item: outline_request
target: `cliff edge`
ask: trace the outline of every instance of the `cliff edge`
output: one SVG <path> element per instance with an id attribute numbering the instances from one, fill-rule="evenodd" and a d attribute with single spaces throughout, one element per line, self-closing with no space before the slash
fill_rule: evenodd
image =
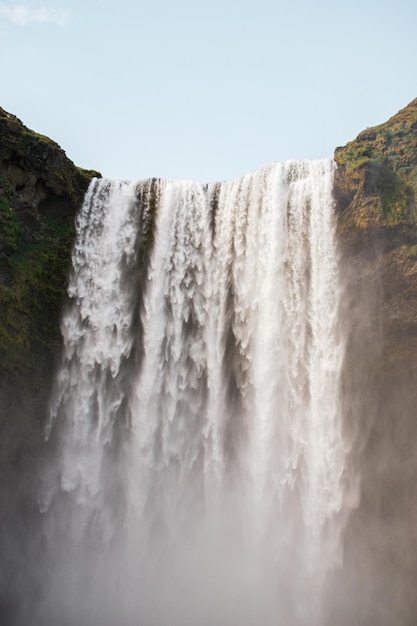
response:
<path id="1" fill-rule="evenodd" d="M 360 480 L 360 503 L 351 518 L 345 536 L 347 560 L 344 567 L 346 598 L 355 598 L 355 605 L 347 603 L 342 621 L 340 611 L 333 619 L 342 625 L 377 623 L 387 625 L 416 623 L 417 601 L 415 590 L 417 583 L 417 432 L 417 98 L 386 122 L 361 132 L 356 139 L 334 151 L 338 167 L 335 180 L 335 193 L 342 275 L 344 287 L 342 320 L 345 326 L 346 348 L 343 382 L 343 401 L 347 441 L 351 444 L 350 461 Z"/>
<path id="2" fill-rule="evenodd" d="M 37 445 L 44 421 L 51 374 L 60 346 L 59 318 L 65 292 L 74 232 L 74 218 L 90 180 L 98 173 L 77 168 L 57 144 L 25 127 L 15 116 L 0 108 L 0 417 L 0 468 L 6 472 L 28 462 L 33 447 Z"/>

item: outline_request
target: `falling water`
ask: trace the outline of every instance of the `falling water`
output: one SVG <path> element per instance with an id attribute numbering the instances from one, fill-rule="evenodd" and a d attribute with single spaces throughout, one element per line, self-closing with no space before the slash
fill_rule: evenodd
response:
<path id="1" fill-rule="evenodd" d="M 272 163 L 234 182 L 206 185 L 183 181 L 152 180 L 132 183 L 93 180 L 78 218 L 68 305 L 62 320 L 64 351 L 53 394 L 48 434 L 55 453 L 46 473 L 42 500 L 48 544 L 48 572 L 40 610 L 40 623 L 111 625 L 199 626 L 262 625 L 309 626 L 323 625 L 331 575 L 342 561 L 342 533 L 346 516 L 344 489 L 346 463 L 339 395 L 343 345 L 338 328 L 339 288 L 332 199 L 333 161 Z"/>

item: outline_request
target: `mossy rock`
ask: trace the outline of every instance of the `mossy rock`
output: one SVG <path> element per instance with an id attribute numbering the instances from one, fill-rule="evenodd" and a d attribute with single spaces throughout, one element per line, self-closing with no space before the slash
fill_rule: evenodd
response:
<path id="1" fill-rule="evenodd" d="M 46 419 L 49 388 L 55 363 L 61 348 L 59 321 L 62 306 L 66 296 L 66 288 L 75 231 L 75 217 L 91 179 L 101 174 L 92 170 L 84 170 L 75 166 L 55 142 L 27 128 L 14 116 L 0 109 L 0 436 L 2 441 L 15 441 L 16 450 L 33 446 L 34 438 L 27 433 L 42 432 L 39 427 Z M 13 456 L 13 445 L 6 449 L 1 446 L 3 465 L 8 466 Z M 20 433 L 19 438 L 9 437 L 10 428 Z"/>
<path id="2" fill-rule="evenodd" d="M 417 223 L 417 98 L 385 123 L 362 131 L 356 139 L 345 146 L 335 149 L 335 159 L 338 165 L 338 171 L 336 175 L 337 197 L 342 210 L 349 206 L 350 219 L 354 221 L 356 227 L 365 228 L 377 225 L 391 227 L 403 224 L 413 225 Z"/>

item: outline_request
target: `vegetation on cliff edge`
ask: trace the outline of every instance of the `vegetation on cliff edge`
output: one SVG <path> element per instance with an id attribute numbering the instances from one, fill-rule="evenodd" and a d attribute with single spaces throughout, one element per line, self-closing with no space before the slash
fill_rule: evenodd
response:
<path id="1" fill-rule="evenodd" d="M 340 195 L 345 206 L 351 204 L 352 213 L 357 227 L 365 227 L 371 224 L 375 225 L 394 226 L 401 224 L 417 224 L 417 98 L 407 106 L 383 124 L 367 129 L 360 133 L 356 139 L 345 146 L 335 149 L 335 159 L 339 168 L 338 178 Z"/>
<path id="2" fill-rule="evenodd" d="M 65 295 L 74 231 L 74 219 L 91 178 L 100 174 L 76 167 L 55 142 L 27 128 L 14 116 L 0 109 L 0 411 L 4 416 L 13 415 L 15 423 L 29 423 L 34 418 L 43 419 L 48 388 L 45 384 L 60 348 L 59 316 Z M 6 446 L 7 437 L 3 433 L 1 447 Z"/>
<path id="3" fill-rule="evenodd" d="M 417 98 L 386 122 L 361 132 L 355 140 L 336 150 L 335 159 L 338 165 L 335 181 L 335 189 L 339 239 L 344 257 L 342 266 L 351 273 L 348 287 L 350 295 L 350 307 L 363 316 L 364 300 L 369 300 L 374 314 L 368 320 L 368 332 L 372 345 L 380 345 L 382 358 L 375 358 L 371 369 L 374 375 L 376 369 L 391 375 L 393 365 L 409 370 L 417 370 L 417 328 L 416 305 L 417 283 Z M 357 304 L 353 301 L 356 292 Z"/>

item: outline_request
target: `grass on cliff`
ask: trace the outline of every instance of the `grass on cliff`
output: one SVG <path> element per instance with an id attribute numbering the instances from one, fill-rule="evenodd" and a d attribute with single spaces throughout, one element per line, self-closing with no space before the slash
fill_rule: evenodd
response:
<path id="1" fill-rule="evenodd" d="M 351 184 L 368 196 L 374 195 L 378 201 L 378 207 L 383 225 L 392 226 L 402 223 L 417 224 L 417 99 L 416 99 L 385 123 L 361 132 L 356 139 L 343 147 L 336 149 L 335 158 L 338 165 L 346 170 L 346 174 Z"/>
<path id="2" fill-rule="evenodd" d="M 29 354 L 35 359 L 39 347 L 43 346 L 50 352 L 56 352 L 60 346 L 59 327 L 60 308 L 64 297 L 69 267 L 69 251 L 73 241 L 74 229 L 72 224 L 65 225 L 59 224 L 50 218 L 43 218 L 42 229 L 42 238 L 32 242 L 26 238 L 11 203 L 11 194 L 6 180 L 0 178 L 0 230 L 2 237 L 0 253 L 3 257 L 3 265 L 5 273 L 0 285 L 0 361 L 12 370 L 25 366 L 36 365 L 28 363 Z"/>

